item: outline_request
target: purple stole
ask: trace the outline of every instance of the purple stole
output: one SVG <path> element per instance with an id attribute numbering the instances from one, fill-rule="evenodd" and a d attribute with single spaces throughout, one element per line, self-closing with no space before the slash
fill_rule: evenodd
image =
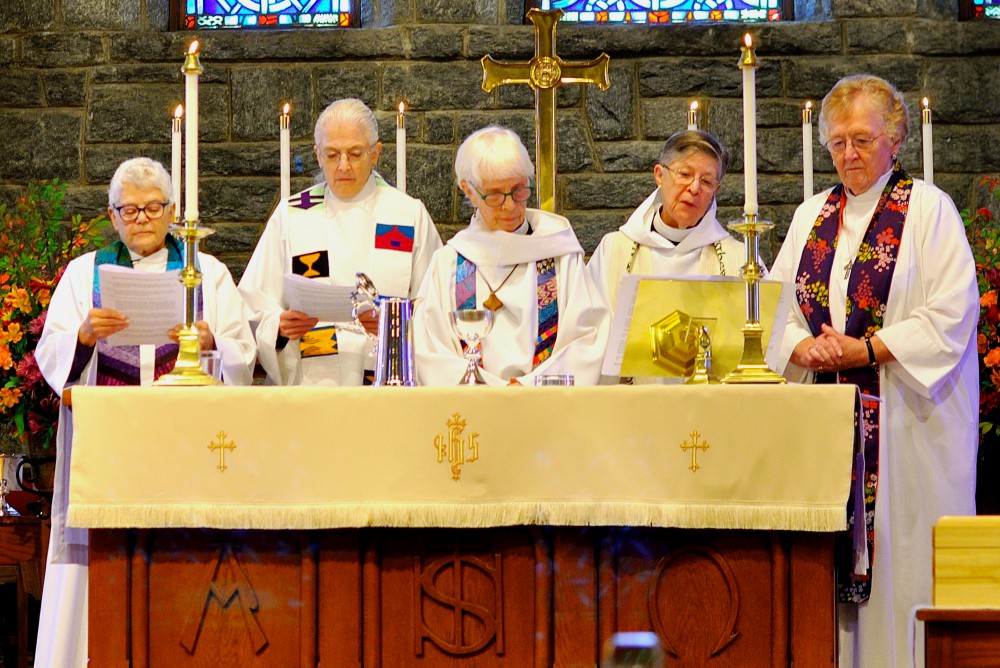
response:
<path id="1" fill-rule="evenodd" d="M 558 327 L 558 293 L 554 257 L 536 261 L 536 271 L 537 277 L 536 290 L 538 309 L 538 323 L 536 344 L 532 367 L 534 369 L 551 355 L 557 337 Z M 477 309 L 476 280 L 476 265 L 458 252 L 456 262 L 455 302 L 458 310 Z M 466 345 L 463 340 L 462 347 Z"/>
<path id="2" fill-rule="evenodd" d="M 138 385 L 140 381 L 140 373 L 139 346 L 112 346 L 102 339 L 98 341 L 96 352 L 97 357 L 96 384 L 117 386 Z M 95 258 L 93 286 L 93 304 L 96 309 L 101 307 L 100 285 L 98 275 L 98 267 L 102 264 L 115 264 L 121 266 L 132 267 L 131 256 L 126 246 L 119 240 L 97 251 Z M 155 347 L 154 379 L 172 370 L 176 362 L 178 344 L 172 343 Z M 169 234 L 165 239 L 168 252 L 167 270 L 183 269 L 183 263 L 180 243 Z M 200 318 L 203 310 L 202 291 L 197 289 L 197 311 Z"/>
<path id="3" fill-rule="evenodd" d="M 893 172 L 882 193 L 850 271 L 846 299 L 846 335 L 863 339 L 871 337 L 882 327 L 886 304 L 897 259 L 913 181 L 896 161 Z M 837 557 L 838 600 L 845 603 L 860 603 L 868 600 L 871 592 L 871 566 L 874 561 L 874 516 L 878 482 L 878 465 L 880 414 L 880 402 L 861 400 L 864 450 L 864 470 L 860 481 L 856 469 L 847 511 L 848 532 L 838 537 Z M 829 308 L 829 284 L 846 194 L 842 183 L 833 189 L 813 226 L 800 259 L 796 277 L 796 298 L 814 336 L 821 335 L 821 324 L 831 324 Z M 865 366 L 836 373 L 818 373 L 815 382 L 856 384 L 865 395 L 880 396 L 879 368 Z M 862 515 L 856 506 L 862 494 L 864 505 L 864 534 L 869 556 L 865 574 L 861 575 L 855 573 L 855 546 L 863 546 L 855 518 Z"/>

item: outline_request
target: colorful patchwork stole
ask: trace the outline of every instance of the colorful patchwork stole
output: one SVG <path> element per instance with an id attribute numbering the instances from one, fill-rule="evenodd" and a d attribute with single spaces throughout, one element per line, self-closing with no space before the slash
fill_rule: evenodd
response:
<path id="1" fill-rule="evenodd" d="M 882 327 L 886 304 L 897 259 L 913 181 L 896 161 L 894 170 L 881 195 L 856 257 L 851 265 L 846 298 L 846 335 L 863 339 L 871 337 Z M 880 405 L 878 401 L 862 400 L 864 455 L 863 481 L 857 479 L 857 469 L 848 506 L 848 533 L 838 537 L 837 558 L 838 599 L 845 603 L 860 603 L 868 600 L 871 592 L 871 566 L 874 561 L 874 517 L 878 478 L 879 422 Z M 814 336 L 821 335 L 821 324 L 831 324 L 829 308 L 829 284 L 846 198 L 843 184 L 834 188 L 822 209 L 809 235 L 797 270 L 796 285 L 797 300 Z M 836 373 L 817 373 L 816 382 L 856 384 L 864 395 L 880 396 L 879 368 L 865 366 Z M 855 517 L 863 482 L 865 536 L 869 557 L 865 574 L 857 575 L 855 565 L 855 545 L 863 546 Z"/>
<path id="2" fill-rule="evenodd" d="M 119 386 L 140 384 L 140 359 L 139 346 L 112 346 L 104 339 L 99 339 L 97 346 L 97 384 Z M 128 267 L 133 266 L 130 254 L 124 243 L 118 240 L 97 251 L 95 256 L 93 286 L 93 303 L 95 308 L 101 308 L 100 286 L 98 268 L 102 263 Z M 173 343 L 155 347 L 154 379 L 172 370 L 176 360 L 179 345 Z M 168 234 L 166 241 L 168 252 L 167 271 L 180 270 L 184 265 L 180 242 Z M 201 320 L 203 309 L 202 291 L 197 289 L 197 317 Z"/>
<path id="3" fill-rule="evenodd" d="M 556 340 L 558 329 L 558 293 L 554 257 L 536 261 L 538 318 L 537 336 L 532 368 L 536 367 L 551 355 Z M 459 253 L 456 262 L 455 302 L 458 310 L 468 310 L 477 308 L 476 283 L 476 265 Z M 467 345 L 462 341 L 463 351 Z"/>

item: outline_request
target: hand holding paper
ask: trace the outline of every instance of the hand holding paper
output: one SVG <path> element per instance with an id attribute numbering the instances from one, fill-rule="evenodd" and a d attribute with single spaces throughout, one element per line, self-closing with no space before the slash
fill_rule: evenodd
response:
<path id="1" fill-rule="evenodd" d="M 289 311 L 297 311 L 324 322 L 353 322 L 351 294 L 355 288 L 344 286 L 332 286 L 322 281 L 286 273 L 284 283 L 286 299 Z"/>
<path id="2" fill-rule="evenodd" d="M 146 272 L 115 265 L 101 265 L 98 269 L 102 307 L 124 313 L 128 320 L 127 327 L 107 337 L 109 343 L 116 346 L 149 344 L 160 345 L 170 343 L 169 331 L 184 319 L 184 290 L 179 281 L 177 271 L 159 272 Z"/>

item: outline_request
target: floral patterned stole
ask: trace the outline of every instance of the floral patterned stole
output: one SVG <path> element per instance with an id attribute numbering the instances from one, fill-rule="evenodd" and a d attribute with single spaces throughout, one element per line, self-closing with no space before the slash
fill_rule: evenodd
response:
<path id="1" fill-rule="evenodd" d="M 856 257 L 851 264 L 846 299 L 846 335 L 863 339 L 871 337 L 882 327 L 889 292 L 898 254 L 913 181 L 896 161 L 892 173 L 880 197 Z M 878 401 L 862 400 L 864 448 L 863 496 L 866 540 L 869 557 L 865 574 L 856 574 L 854 544 L 862 545 L 860 536 L 856 536 L 855 505 L 859 500 L 853 490 L 848 505 L 848 533 L 839 538 L 837 547 L 838 599 L 846 603 L 860 603 L 868 600 L 871 592 L 871 565 L 874 561 L 874 514 L 878 480 L 879 421 L 880 405 Z M 823 207 L 809 235 L 797 270 L 796 283 L 797 300 L 814 336 L 821 335 L 821 324 L 830 324 L 829 285 L 846 199 L 845 187 L 841 184 L 834 188 Z M 817 373 L 816 382 L 856 384 L 864 395 L 880 396 L 879 369 L 865 366 L 836 373 Z M 862 489 L 856 479 L 852 490 Z"/>

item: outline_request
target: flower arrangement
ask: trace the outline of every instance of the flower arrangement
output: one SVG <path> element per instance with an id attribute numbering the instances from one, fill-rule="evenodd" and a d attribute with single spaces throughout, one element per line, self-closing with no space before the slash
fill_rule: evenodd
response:
<path id="1" fill-rule="evenodd" d="M 35 359 L 34 352 L 43 328 L 51 295 L 70 260 L 101 244 L 107 219 L 102 215 L 84 223 L 78 214 L 66 223 L 63 203 L 67 185 L 55 180 L 27 186 L 25 193 L 10 206 L 0 203 L 0 317 L 0 444 L 13 442 L 18 450 L 25 450 L 29 442 L 46 449 L 52 441 L 58 421 L 60 399 L 44 380 Z"/>

